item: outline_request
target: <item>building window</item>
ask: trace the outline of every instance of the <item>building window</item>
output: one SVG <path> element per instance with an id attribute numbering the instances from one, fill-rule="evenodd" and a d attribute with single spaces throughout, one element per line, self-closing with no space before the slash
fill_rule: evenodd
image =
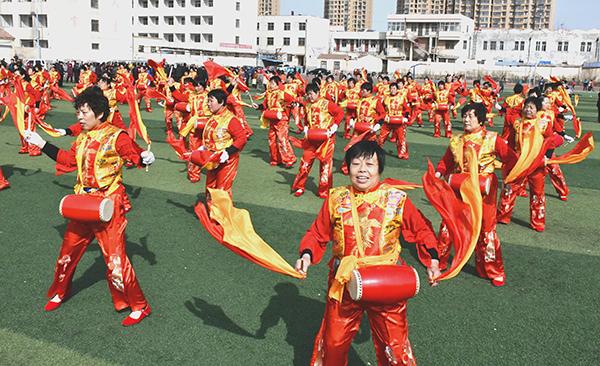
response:
<path id="1" fill-rule="evenodd" d="M 174 23 L 174 17 L 172 16 L 165 16 L 164 19 L 164 23 L 168 25 L 173 25 Z"/>
<path id="2" fill-rule="evenodd" d="M 192 6 L 195 7 L 201 7 L 202 0 L 192 0 L 191 3 Z"/>
<path id="3" fill-rule="evenodd" d="M 90 6 L 94 9 L 98 9 L 99 7 L 99 1 L 97 0 L 91 0 Z"/>
<path id="4" fill-rule="evenodd" d="M 303 37 L 299 38 L 298 39 L 298 46 L 305 46 L 305 38 Z"/>
<path id="5" fill-rule="evenodd" d="M 521 41 L 520 44 L 520 51 L 524 51 L 525 47 L 525 41 Z"/>
<path id="6" fill-rule="evenodd" d="M 499 50 L 502 50 L 500 51 L 504 50 L 504 41 L 499 41 Z"/>
<path id="7" fill-rule="evenodd" d="M 21 39 L 21 47 L 25 47 L 32 48 L 33 46 L 33 40 L 31 39 Z"/>
<path id="8" fill-rule="evenodd" d="M 290 44 L 290 38 L 288 37 L 284 37 L 283 40 L 283 45 L 285 46 L 289 46 Z"/>
<path id="9" fill-rule="evenodd" d="M 208 43 L 212 43 L 213 41 L 213 34 L 203 34 L 204 41 Z"/>
<path id="10" fill-rule="evenodd" d="M 288 62 L 292 62 L 293 60 L 293 55 L 289 54 L 287 56 L 287 60 Z"/>
<path id="11" fill-rule="evenodd" d="M 239 36 L 235 36 L 235 44 L 240 44 L 240 38 Z"/>
<path id="12" fill-rule="evenodd" d="M 240 11 L 241 7 L 241 4 L 238 0 L 238 2 L 236 2 L 236 11 Z"/>
<path id="13" fill-rule="evenodd" d="M 290 31 L 291 29 L 291 23 L 287 22 L 285 22 L 284 25 L 284 31 Z"/>
<path id="14" fill-rule="evenodd" d="M 334 61 L 334 65 L 333 67 L 334 71 L 339 71 L 340 69 L 341 64 L 340 61 Z"/>
<path id="15" fill-rule="evenodd" d="M 301 31 L 305 31 L 306 29 L 306 24 L 305 22 L 301 22 L 300 24 L 299 22 L 299 30 Z"/>
<path id="16" fill-rule="evenodd" d="M 257 23 L 256 31 L 257 29 L 257 31 L 260 30 L 260 23 Z"/>
<path id="17" fill-rule="evenodd" d="M 138 22 L 143 25 L 148 25 L 148 17 L 144 16 L 139 16 L 138 18 Z"/>
<path id="18" fill-rule="evenodd" d="M 48 40 L 39 40 L 39 44 L 41 48 L 48 48 Z"/>
<path id="19" fill-rule="evenodd" d="M 202 17 L 204 18 L 204 23 L 209 25 L 213 25 L 213 16 L 206 16 Z"/>
<path id="20" fill-rule="evenodd" d="M 541 47 L 541 51 L 546 51 L 546 45 L 547 45 L 546 41 L 543 41 Z"/>
<path id="21" fill-rule="evenodd" d="M 483 50 L 487 50 L 488 46 L 488 41 L 484 41 L 483 44 Z"/>
<path id="22" fill-rule="evenodd" d="M 190 34 L 190 38 L 192 42 L 196 43 L 200 43 L 201 41 L 201 34 Z"/>
<path id="23" fill-rule="evenodd" d="M 273 31 L 274 29 L 274 23 L 270 22 L 268 23 L 267 24 L 267 30 L 269 31 Z"/>
<path id="24" fill-rule="evenodd" d="M 517 51 L 519 50 L 519 46 L 520 42 L 519 41 L 515 41 L 514 43 L 514 47 L 513 50 Z"/>
<path id="25" fill-rule="evenodd" d="M 267 37 L 267 46 L 271 46 L 274 45 L 274 38 L 272 37 Z"/>
<path id="26" fill-rule="evenodd" d="M 213 0 L 204 0 L 204 4 L 208 7 L 213 7 Z M 211 36 L 211 40 L 212 38 L 212 34 L 209 36 Z M 212 40 L 210 41 L 212 42 Z"/>
<path id="27" fill-rule="evenodd" d="M 176 33 L 175 36 L 178 42 L 183 42 L 181 43 L 185 42 L 185 34 L 181 33 Z"/>
<path id="28" fill-rule="evenodd" d="M 91 31 L 94 32 L 99 32 L 99 20 L 93 19 L 91 21 Z"/>
<path id="29" fill-rule="evenodd" d="M 496 41 L 490 41 L 490 50 L 496 50 Z"/>
<path id="30" fill-rule="evenodd" d="M 240 19 L 236 19 L 235 22 L 235 26 L 236 28 L 240 28 Z"/>
<path id="31" fill-rule="evenodd" d="M 185 7 L 185 0 L 177 0 L 177 3 L 179 7 Z"/>
<path id="32" fill-rule="evenodd" d="M 322 60 L 320 64 L 321 68 L 327 69 L 327 62 L 328 61 Z"/>
<path id="33" fill-rule="evenodd" d="M 139 45 L 138 48 L 138 53 L 144 53 L 144 47 L 143 45 Z M 94 46 L 94 44 L 92 44 L 92 49 Z"/>
<path id="34" fill-rule="evenodd" d="M 141 8 L 148 8 L 148 1 L 146 0 L 139 0 L 138 3 Z"/>
<path id="35" fill-rule="evenodd" d="M 185 17 L 183 16 L 176 16 L 176 18 L 179 26 L 180 25 L 185 25 Z"/>
<path id="36" fill-rule="evenodd" d="M 154 25 L 158 25 L 159 19 L 159 17 L 157 16 L 150 16 L 149 18 L 151 23 Z"/>
<path id="37" fill-rule="evenodd" d="M 259 46 L 260 44 L 260 37 L 257 37 L 256 40 L 256 45 Z"/>
<path id="38" fill-rule="evenodd" d="M 201 16 L 191 16 L 190 19 L 191 23 L 194 25 L 201 25 Z"/>
<path id="39" fill-rule="evenodd" d="M 99 43 L 92 43 L 91 45 L 91 49 L 94 50 L 99 50 L 100 48 Z M 143 46 L 141 46 L 142 48 L 143 50 Z"/>
<path id="40" fill-rule="evenodd" d="M 170 33 L 165 33 L 164 35 L 164 39 L 168 42 L 173 42 L 174 40 L 174 35 Z"/>
<path id="41" fill-rule="evenodd" d="M 592 42 L 587 42 L 587 45 L 586 52 L 591 52 L 592 48 Z"/>
<path id="42" fill-rule="evenodd" d="M 12 27 L 13 25 L 13 18 L 12 14 L 1 14 L 0 17 L 0 26 L 5 28 L 8 27 Z"/>
<path id="43" fill-rule="evenodd" d="M 536 41 L 535 46 L 535 51 L 540 51 L 541 46 L 541 42 L 540 41 Z"/>
<path id="44" fill-rule="evenodd" d="M 581 42 L 580 48 L 580 52 L 585 52 L 585 48 L 586 42 Z"/>
<path id="45" fill-rule="evenodd" d="M 563 50 L 564 52 L 568 52 L 568 50 L 569 42 L 563 42 Z"/>
<path id="46" fill-rule="evenodd" d="M 21 15 L 19 16 L 20 20 L 20 27 L 23 28 L 31 28 L 33 24 L 32 17 L 32 16 L 28 14 L 26 15 Z"/>
<path id="47" fill-rule="evenodd" d="M 174 0 L 164 0 L 164 5 L 169 8 L 173 8 L 174 6 Z"/>
<path id="48" fill-rule="evenodd" d="M 463 49 L 466 50 L 467 49 L 467 45 L 468 45 L 466 40 L 463 40 Z"/>

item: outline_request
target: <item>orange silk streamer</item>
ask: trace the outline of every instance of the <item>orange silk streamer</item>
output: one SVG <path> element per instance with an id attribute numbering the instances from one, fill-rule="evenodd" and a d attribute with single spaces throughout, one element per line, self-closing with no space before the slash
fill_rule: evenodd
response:
<path id="1" fill-rule="evenodd" d="M 572 150 L 562 155 L 548 160 L 547 164 L 573 164 L 578 163 L 584 160 L 595 148 L 593 136 L 591 132 L 587 132 Z"/>
<path id="2" fill-rule="evenodd" d="M 443 180 L 435 177 L 433 165 L 429 162 L 428 172 L 423 177 L 424 190 L 428 198 L 447 226 L 454 249 L 454 255 L 450 268 L 435 279 L 444 280 L 450 279 L 458 275 L 473 253 L 480 234 L 482 218 L 482 198 L 479 187 L 477 165 L 477 159 L 470 159 L 469 167 L 470 179 L 465 180 L 462 184 L 460 190 L 462 201 L 456 197 L 451 187 Z M 467 154 L 476 154 L 473 148 L 469 146 Z"/>
<path id="3" fill-rule="evenodd" d="M 522 172 L 528 171 L 533 164 L 538 161 L 540 153 L 544 144 L 544 138 L 540 131 L 537 122 L 534 125 L 534 130 L 530 133 L 524 134 L 521 139 L 521 153 L 515 165 L 506 178 L 504 183 L 512 183 L 524 173 Z"/>
<path id="4" fill-rule="evenodd" d="M 242 257 L 271 271 L 300 279 L 306 277 L 299 273 L 288 263 L 267 243 L 255 232 L 248 211 L 235 208 L 228 193 L 222 190 L 208 188 L 211 199 L 209 206 L 210 212 L 209 216 L 204 205 L 197 205 L 195 211 L 203 225 L 213 237 L 226 247 Z"/>

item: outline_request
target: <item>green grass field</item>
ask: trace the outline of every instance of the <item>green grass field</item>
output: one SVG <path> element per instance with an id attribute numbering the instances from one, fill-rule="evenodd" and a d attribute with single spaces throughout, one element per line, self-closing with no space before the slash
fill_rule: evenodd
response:
<path id="1" fill-rule="evenodd" d="M 0 127 L 0 164 L 13 187 L 0 193 L 0 267 L 2 271 L 0 325 L 0 365 L 129 365 L 164 364 L 227 365 L 306 365 L 310 357 L 313 338 L 323 316 L 327 268 L 325 262 L 311 269 L 307 280 L 300 281 L 274 274 L 243 260 L 216 243 L 202 228 L 191 209 L 198 199 L 203 197 L 204 183 L 190 184 L 185 177 L 185 166 L 165 142 L 162 112 L 142 113 L 154 142 L 152 148 L 158 159 L 149 170 L 126 170 L 125 181 L 134 207 L 128 216 L 128 252 L 154 313 L 136 327 L 124 328 L 119 323 L 128 313 L 115 314 L 104 277 L 105 266 L 97 244 L 91 244 L 74 277 L 71 298 L 52 314 L 43 311 L 66 221 L 58 213 L 59 198 L 72 192 L 75 175 L 54 176 L 54 164 L 49 158 L 18 155 L 18 135 L 9 117 Z M 472 260 L 459 276 L 434 288 L 425 287 L 409 304 L 410 337 L 419 365 L 600 365 L 600 258 L 598 212 L 600 205 L 600 153 L 596 150 L 584 163 L 562 167 L 572 192 L 567 203 L 560 201 L 547 179 L 547 230 L 539 234 L 528 228 L 528 199 L 519 198 L 512 225 L 498 227 L 507 274 L 507 286 L 497 289 L 475 275 Z M 316 215 L 322 201 L 316 197 L 315 166 L 303 197 L 295 199 L 289 190 L 297 170 L 269 167 L 266 131 L 258 128 L 257 113 L 247 112 L 255 133 L 243 152 L 234 191 L 235 205 L 249 210 L 257 232 L 291 263 L 296 260 L 299 241 Z M 447 146 L 448 139 L 432 139 L 432 126 L 426 123 L 426 129 L 408 128 L 410 161 L 395 159 L 395 146 L 387 143 L 388 161 L 384 176 L 419 182 L 430 158 L 436 164 Z M 350 352 L 350 365 L 376 365 L 376 360 L 365 320 Z M 578 109 L 585 131 L 599 132 L 600 124 L 596 123 L 595 93 L 583 94 Z M 76 121 L 70 104 L 56 101 L 46 120 L 60 128 Z M 410 191 L 411 200 L 438 226 L 439 218 L 420 190 Z M 403 259 L 417 267 L 423 280 L 426 271 L 418 263 L 413 245 L 404 246 Z M 73 139 L 67 137 L 51 141 L 65 149 Z M 347 184 L 347 178 L 336 171 L 334 185 Z M 335 156 L 338 168 L 344 144 L 339 140 Z M 494 131 L 502 126 L 499 118 Z"/>

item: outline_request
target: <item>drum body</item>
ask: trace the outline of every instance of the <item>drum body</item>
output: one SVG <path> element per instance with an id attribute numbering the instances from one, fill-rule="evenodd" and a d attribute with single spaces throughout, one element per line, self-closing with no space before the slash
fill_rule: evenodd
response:
<path id="1" fill-rule="evenodd" d="M 219 163 L 219 158 L 220 154 L 218 153 L 207 150 L 194 150 L 190 156 L 190 161 L 204 169 L 212 170 L 218 167 Z"/>
<path id="2" fill-rule="evenodd" d="M 371 129 L 372 125 L 367 122 L 356 122 L 354 128 L 355 131 L 360 134 L 361 133 L 363 133 Z"/>
<path id="3" fill-rule="evenodd" d="M 196 121 L 196 129 L 201 130 L 203 130 L 205 127 L 208 121 L 208 118 L 206 117 L 199 117 Z"/>
<path id="4" fill-rule="evenodd" d="M 404 117 L 400 116 L 390 116 L 389 119 L 388 123 L 392 125 L 401 125 L 405 123 L 404 121 Z"/>
<path id="5" fill-rule="evenodd" d="M 328 136 L 327 135 L 327 130 L 325 129 L 309 129 L 307 133 L 307 138 L 310 143 L 320 144 L 327 140 Z"/>
<path id="6" fill-rule="evenodd" d="M 356 301 L 380 304 L 394 304 L 411 298 L 418 294 L 420 285 L 418 274 L 414 268 L 406 265 L 376 265 L 357 269 L 353 271 L 349 282 L 347 288 L 351 298 Z"/>
<path id="7" fill-rule="evenodd" d="M 62 216 L 70 220 L 86 222 L 109 222 L 112 218 L 114 211 L 114 203 L 111 199 L 101 196 L 85 194 L 72 194 L 63 197 L 59 205 L 59 211 Z"/>
<path id="8" fill-rule="evenodd" d="M 265 110 L 263 113 L 263 117 L 270 120 L 280 120 L 283 118 L 283 114 L 281 111 L 273 110 Z"/>
<path id="9" fill-rule="evenodd" d="M 346 106 L 347 109 L 350 110 L 355 110 L 357 109 L 357 105 L 356 102 L 348 102 Z"/>
<path id="10" fill-rule="evenodd" d="M 470 177 L 470 173 L 458 173 L 456 174 L 450 174 L 448 177 L 448 183 L 453 190 L 458 193 L 460 192 L 460 187 L 464 181 Z M 480 191 L 482 195 L 489 195 L 491 188 L 492 178 L 490 174 L 486 175 L 478 175 Z"/>

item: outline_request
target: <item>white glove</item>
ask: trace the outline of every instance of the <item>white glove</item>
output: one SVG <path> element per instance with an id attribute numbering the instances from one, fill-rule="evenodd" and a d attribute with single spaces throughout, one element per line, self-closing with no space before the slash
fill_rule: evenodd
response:
<path id="1" fill-rule="evenodd" d="M 155 157 L 153 153 L 150 151 L 142 151 L 140 155 L 142 159 L 142 163 L 145 165 L 150 165 L 155 162 Z"/>
<path id="2" fill-rule="evenodd" d="M 204 151 L 207 150 L 207 147 L 203 145 L 202 145 L 196 150 L 200 151 Z"/>
<path id="3" fill-rule="evenodd" d="M 442 174 L 439 172 L 435 172 L 435 177 L 439 179 L 443 179 Z"/>
<path id="4" fill-rule="evenodd" d="M 66 135 L 66 131 L 67 130 L 63 129 L 62 129 L 59 128 L 55 130 L 62 136 L 65 136 Z"/>
<path id="5" fill-rule="evenodd" d="M 222 163 L 224 163 L 228 161 L 229 157 L 229 155 L 227 151 L 225 150 L 224 149 L 219 158 L 219 162 Z"/>
<path id="6" fill-rule="evenodd" d="M 381 125 L 377 123 L 375 124 L 371 127 L 371 131 L 374 133 L 375 133 L 381 129 Z"/>
<path id="7" fill-rule="evenodd" d="M 501 110 L 502 108 L 502 107 L 499 103 L 495 103 L 495 107 L 497 110 Z"/>
<path id="8" fill-rule="evenodd" d="M 575 140 L 574 138 L 570 136 L 565 134 L 564 136 L 563 136 L 567 144 L 570 143 L 571 143 Z"/>
<path id="9" fill-rule="evenodd" d="M 573 119 L 573 115 L 568 115 L 564 116 L 564 119 L 570 121 Z"/>
<path id="10" fill-rule="evenodd" d="M 403 123 L 407 123 L 409 121 L 408 118 L 405 117 L 402 119 Z"/>
<path id="11" fill-rule="evenodd" d="M 308 128 L 306 125 L 303 129 L 303 132 L 306 139 L 307 137 L 308 132 Z"/>
<path id="12" fill-rule="evenodd" d="M 330 137 L 334 135 L 337 131 L 338 130 L 338 126 L 337 124 L 333 124 L 327 132 L 327 136 Z"/>
<path id="13" fill-rule="evenodd" d="M 565 110 L 563 107 L 559 107 L 558 110 L 560 113 L 564 112 Z"/>
<path id="14" fill-rule="evenodd" d="M 355 124 L 355 119 L 351 118 L 353 119 L 350 119 L 349 123 L 349 127 L 352 128 L 354 128 Z"/>
<path id="15" fill-rule="evenodd" d="M 24 140 L 30 144 L 43 148 L 47 142 L 37 133 L 29 130 L 25 130 L 24 133 Z"/>

